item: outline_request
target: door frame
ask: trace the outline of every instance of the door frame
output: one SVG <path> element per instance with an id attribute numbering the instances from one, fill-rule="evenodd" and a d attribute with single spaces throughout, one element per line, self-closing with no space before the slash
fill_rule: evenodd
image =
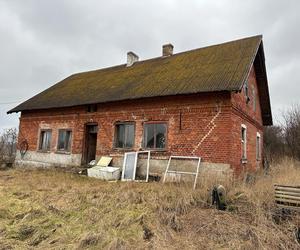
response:
<path id="1" fill-rule="evenodd" d="M 97 122 L 88 122 L 84 124 L 84 129 L 83 142 L 82 159 L 81 164 L 84 165 L 88 164 L 87 160 L 88 156 L 88 127 L 91 126 L 97 126 L 98 128 L 97 127 L 96 146 L 97 149 L 97 142 L 99 129 L 99 126 Z"/>

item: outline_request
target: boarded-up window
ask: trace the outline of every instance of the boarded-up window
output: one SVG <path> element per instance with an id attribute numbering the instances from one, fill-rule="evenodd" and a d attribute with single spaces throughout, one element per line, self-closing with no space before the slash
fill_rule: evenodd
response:
<path id="1" fill-rule="evenodd" d="M 51 134 L 52 134 L 51 130 L 41 130 L 40 135 L 39 146 L 39 150 L 46 151 L 50 151 L 51 141 Z"/>
<path id="2" fill-rule="evenodd" d="M 167 127 L 166 123 L 146 123 L 144 126 L 144 148 L 153 149 L 165 149 L 166 145 L 167 136 L 166 131 L 167 133 Z"/>
<path id="3" fill-rule="evenodd" d="M 247 137 L 246 132 L 247 134 L 246 126 L 242 124 L 241 129 L 241 138 L 242 154 L 242 160 L 246 160 L 247 158 Z"/>
<path id="4" fill-rule="evenodd" d="M 135 132 L 135 128 L 134 123 L 117 123 L 116 126 L 115 147 L 118 148 L 132 148 L 134 145 Z"/>
<path id="5" fill-rule="evenodd" d="M 64 151 L 69 152 L 71 148 L 71 138 L 72 134 L 71 130 L 68 130 L 62 129 L 60 131 L 59 129 L 58 142 L 57 150 L 60 151 Z"/>

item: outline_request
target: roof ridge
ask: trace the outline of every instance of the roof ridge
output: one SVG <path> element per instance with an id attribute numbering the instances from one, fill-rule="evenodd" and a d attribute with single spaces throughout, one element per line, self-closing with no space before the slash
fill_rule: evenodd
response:
<path id="1" fill-rule="evenodd" d="M 97 69 L 93 70 L 84 71 L 75 73 L 69 76 L 81 75 L 79 74 L 81 74 L 107 70 L 112 70 L 119 67 L 122 68 L 122 65 L 125 69 L 130 68 L 135 66 L 133 65 L 139 65 L 137 64 L 148 62 L 153 60 L 162 59 L 167 59 L 171 58 L 187 53 L 193 52 L 197 50 L 206 49 L 208 48 L 220 46 L 236 42 L 240 42 L 244 40 L 252 39 L 256 38 L 260 38 L 261 41 L 263 36 L 260 34 L 261 35 L 249 36 L 251 37 L 246 37 L 239 39 L 232 40 L 216 44 L 206 46 L 192 49 L 183 51 L 176 53 L 175 52 L 172 56 L 166 57 L 159 56 L 146 59 L 135 62 L 131 67 L 126 67 L 126 63 L 122 64 L 115 65 Z"/>

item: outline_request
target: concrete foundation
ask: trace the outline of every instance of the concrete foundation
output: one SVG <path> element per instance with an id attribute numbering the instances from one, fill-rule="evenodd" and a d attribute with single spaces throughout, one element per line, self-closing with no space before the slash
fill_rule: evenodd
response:
<path id="1" fill-rule="evenodd" d="M 81 154 L 69 154 L 55 153 L 51 152 L 49 153 L 45 153 L 33 151 L 27 151 L 23 158 L 22 159 L 21 155 L 19 151 L 17 151 L 16 157 L 14 165 L 16 166 L 35 167 L 53 167 L 57 166 L 62 167 L 79 167 L 81 164 Z"/>
<path id="2" fill-rule="evenodd" d="M 15 166 L 20 167 L 43 167 L 41 168 L 53 167 L 72 168 L 81 166 L 81 154 L 74 154 L 46 153 L 31 151 L 26 152 L 25 156 L 22 159 L 19 151 L 17 151 Z M 217 163 L 201 162 L 199 170 L 199 177 L 202 177 L 210 179 L 232 176 L 233 172 L 229 164 Z M 194 172 L 196 171 L 197 164 L 197 160 L 183 160 L 175 160 L 171 162 L 170 169 L 171 170 Z M 163 159 L 150 159 L 150 167 L 149 171 L 150 175 L 155 175 L 162 176 L 166 169 L 168 163 L 168 159 L 167 157 Z M 146 173 L 147 160 L 143 154 L 138 160 L 137 165 L 137 175 L 144 176 Z M 119 168 L 122 170 L 124 156 L 122 155 L 119 156 L 111 155 L 113 159 L 111 165 Z M 101 156 L 97 156 L 97 160 L 99 160 Z"/>
<path id="3" fill-rule="evenodd" d="M 199 170 L 200 175 L 219 175 L 217 176 L 224 175 L 232 175 L 233 171 L 230 166 L 230 164 L 217 163 L 201 162 Z M 183 171 L 196 172 L 197 161 L 195 160 L 190 161 L 186 160 L 176 160 L 171 162 L 170 169 L 172 170 Z M 150 159 L 150 167 L 149 172 L 153 175 L 161 175 L 165 172 L 168 162 L 168 158 L 164 159 Z M 137 175 L 145 175 L 146 171 L 147 161 L 145 158 L 139 158 L 137 164 Z M 114 156 L 113 159 L 112 165 L 116 167 L 120 167 L 122 169 L 124 156 Z"/>

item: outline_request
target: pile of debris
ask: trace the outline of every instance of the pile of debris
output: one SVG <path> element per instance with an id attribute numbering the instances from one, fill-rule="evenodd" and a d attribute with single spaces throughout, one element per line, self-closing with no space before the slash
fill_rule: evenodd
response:
<path id="1" fill-rule="evenodd" d="M 138 151 L 136 152 L 128 152 L 124 154 L 124 157 L 122 170 L 118 167 L 110 166 L 111 161 L 112 163 L 112 158 L 104 156 L 97 162 L 94 160 L 89 163 L 89 168 L 85 171 L 81 171 L 81 174 L 86 174 L 87 176 L 109 181 L 115 181 L 119 180 L 126 181 L 147 182 L 151 179 L 156 180 L 161 178 L 154 178 L 154 176 L 150 176 L 150 165 L 151 151 Z M 198 177 L 201 160 L 201 157 L 181 156 L 170 156 L 164 173 L 163 182 L 179 182 L 185 179 L 183 176 L 187 176 L 192 178 L 193 186 L 195 190 Z M 188 168 L 178 161 L 187 161 L 189 166 Z M 145 166 L 145 171 L 141 171 L 141 165 Z"/>

